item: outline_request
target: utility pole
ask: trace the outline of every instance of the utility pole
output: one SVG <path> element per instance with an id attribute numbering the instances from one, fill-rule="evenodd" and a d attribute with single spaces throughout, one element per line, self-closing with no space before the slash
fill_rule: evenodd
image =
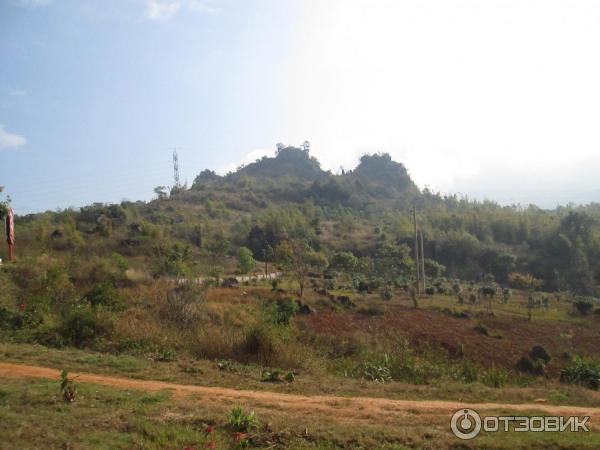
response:
<path id="1" fill-rule="evenodd" d="M 425 267 L 424 262 L 423 236 L 422 227 L 419 231 L 420 237 L 420 261 L 421 265 L 420 267 L 421 271 L 422 291 L 424 294 L 426 289 Z"/>
<path id="2" fill-rule="evenodd" d="M 174 186 L 175 188 L 179 188 L 181 187 L 180 180 L 179 171 L 177 150 L 175 148 L 173 151 L 173 158 L 174 178 Z"/>
<path id="3" fill-rule="evenodd" d="M 417 296 L 420 296 L 420 286 L 421 288 L 420 279 L 420 272 L 419 253 L 419 249 L 417 229 L 416 214 L 416 207 L 417 206 L 413 205 L 413 215 L 414 237 L 414 248 L 416 267 L 416 292 Z"/>

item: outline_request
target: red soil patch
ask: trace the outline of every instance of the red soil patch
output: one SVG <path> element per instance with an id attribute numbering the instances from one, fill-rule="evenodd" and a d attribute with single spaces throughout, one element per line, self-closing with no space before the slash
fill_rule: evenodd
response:
<path id="1" fill-rule="evenodd" d="M 341 337 L 347 337 L 365 334 L 375 336 L 387 330 L 396 330 L 407 338 L 416 349 L 429 346 L 443 348 L 453 355 L 462 344 L 466 358 L 488 366 L 495 365 L 499 367 L 513 368 L 519 359 L 530 351 L 534 345 L 541 345 L 551 354 L 552 359 L 548 367 L 549 373 L 556 374 L 561 366 L 565 365 L 564 357 L 566 353 L 596 358 L 600 356 L 600 332 L 591 319 L 590 324 L 576 325 L 565 323 L 535 321 L 530 322 L 523 318 L 504 315 L 494 316 L 482 315 L 466 319 L 456 318 L 439 311 L 431 310 L 420 310 L 395 304 L 385 315 L 372 317 L 354 313 L 341 313 L 325 311 L 303 318 L 308 326 L 316 332 Z M 477 322 L 483 323 L 494 334 L 500 334 L 500 338 L 486 336 L 475 330 Z"/>

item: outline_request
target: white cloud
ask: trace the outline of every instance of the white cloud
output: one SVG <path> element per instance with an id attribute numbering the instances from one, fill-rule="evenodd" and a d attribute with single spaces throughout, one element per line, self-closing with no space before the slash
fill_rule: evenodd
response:
<path id="1" fill-rule="evenodd" d="M 219 12 L 218 8 L 209 5 L 207 1 L 197 0 L 146 0 L 146 6 L 145 17 L 151 20 L 168 20 L 175 17 L 182 8 L 191 11 L 203 13 L 215 14 Z"/>
<path id="2" fill-rule="evenodd" d="M 26 141 L 25 137 L 15 134 L 9 132 L 4 129 L 4 125 L 0 123 L 0 149 L 7 148 L 16 148 L 25 145 Z"/>
<path id="3" fill-rule="evenodd" d="M 146 0 L 146 17 L 151 20 L 167 20 L 173 17 L 179 10 L 181 6 L 181 1 L 174 1 L 166 0 L 168 1 L 154 0 Z"/>
<path id="4" fill-rule="evenodd" d="M 38 7 L 47 6 L 54 2 L 52 1 L 54 0 L 19 0 L 19 4 L 30 7 Z"/>

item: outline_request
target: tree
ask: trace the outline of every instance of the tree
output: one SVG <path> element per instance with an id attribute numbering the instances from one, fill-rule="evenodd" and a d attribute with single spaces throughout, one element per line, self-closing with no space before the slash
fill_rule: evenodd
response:
<path id="1" fill-rule="evenodd" d="M 10 198 L 8 195 L 5 200 L 0 200 L 0 220 L 4 219 L 8 212 L 8 208 L 10 203 Z M 4 187 L 0 185 L 0 194 L 4 191 Z"/>
<path id="2" fill-rule="evenodd" d="M 303 297 L 305 285 L 311 271 L 323 270 L 327 265 L 327 260 L 323 254 L 312 249 L 306 240 L 295 240 L 293 241 L 284 241 L 277 246 L 276 251 L 276 259 L 291 276 L 298 282 L 300 293 L 300 297 Z"/>
<path id="3" fill-rule="evenodd" d="M 158 186 L 154 188 L 154 192 L 157 196 L 158 199 L 163 199 L 167 197 L 167 187 L 165 186 Z"/>
<path id="4" fill-rule="evenodd" d="M 356 271 L 359 263 L 358 259 L 355 257 L 353 253 L 348 251 L 349 252 L 337 252 L 333 257 L 330 262 L 330 267 L 334 270 L 348 274 L 351 274 Z"/>
<path id="5" fill-rule="evenodd" d="M 246 247 L 241 247 L 238 252 L 238 267 L 241 273 L 245 274 L 249 272 L 254 268 L 255 262 L 251 251 Z"/>
<path id="6" fill-rule="evenodd" d="M 265 266 L 265 276 L 269 276 L 268 263 L 272 262 L 275 256 L 275 252 L 273 248 L 270 244 L 265 244 L 265 246 L 262 251 L 262 256 Z"/>
<path id="7" fill-rule="evenodd" d="M 414 266 L 414 262 L 410 256 L 411 249 L 405 244 L 384 243 L 379 247 L 373 260 L 374 266 L 373 268 L 375 276 L 382 279 L 385 285 L 392 285 L 399 277 L 406 276 L 412 273 Z"/>

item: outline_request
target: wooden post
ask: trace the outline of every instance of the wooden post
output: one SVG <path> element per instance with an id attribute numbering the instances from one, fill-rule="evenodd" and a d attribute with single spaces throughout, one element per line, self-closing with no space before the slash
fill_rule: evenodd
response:
<path id="1" fill-rule="evenodd" d="M 420 266 L 421 272 L 421 278 L 423 289 L 422 287 L 422 292 L 425 293 L 426 287 L 425 269 L 424 260 L 423 240 L 423 236 L 422 229 L 419 230 L 420 238 L 420 258 L 421 268 Z"/>
<path id="2" fill-rule="evenodd" d="M 419 252 L 418 237 L 417 232 L 416 211 L 416 207 L 417 206 L 413 205 L 413 215 L 414 237 L 414 248 L 416 268 L 416 293 L 418 297 L 421 293 L 420 290 L 421 285 L 420 282 L 420 273 Z"/>

